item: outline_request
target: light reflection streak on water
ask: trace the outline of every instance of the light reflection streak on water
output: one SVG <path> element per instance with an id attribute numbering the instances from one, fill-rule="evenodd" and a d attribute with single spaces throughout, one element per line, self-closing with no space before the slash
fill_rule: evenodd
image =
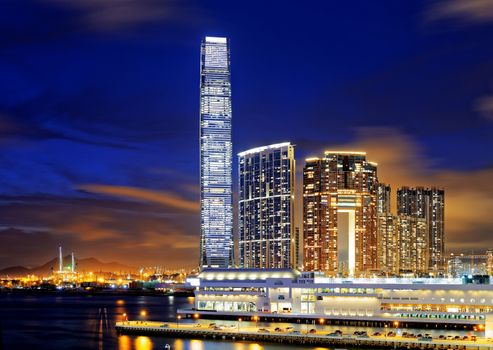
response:
<path id="1" fill-rule="evenodd" d="M 146 336 L 140 336 L 135 339 L 135 349 L 138 350 L 151 350 L 153 346 L 152 342 L 150 338 Z"/>
<path id="2" fill-rule="evenodd" d="M 122 335 L 118 337 L 118 349 L 121 350 L 131 350 L 131 340 L 129 336 L 125 335 Z"/>

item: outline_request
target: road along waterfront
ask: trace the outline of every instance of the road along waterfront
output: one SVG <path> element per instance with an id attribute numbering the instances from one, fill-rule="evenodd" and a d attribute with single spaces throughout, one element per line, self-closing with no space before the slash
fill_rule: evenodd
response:
<path id="1" fill-rule="evenodd" d="M 149 335 L 156 336 L 170 336 L 188 338 L 199 338 L 230 341 L 242 341 L 275 342 L 289 344 L 319 346 L 342 346 L 350 348 L 392 348 L 435 349 L 493 349 L 493 341 L 485 338 L 478 338 L 474 340 L 436 339 L 430 336 L 423 336 L 419 338 L 409 338 L 399 335 L 387 336 L 387 334 L 375 335 L 369 335 L 365 332 L 360 335 L 347 334 L 334 332 L 327 334 L 308 331 L 304 333 L 295 330 L 291 327 L 281 328 L 275 325 L 259 328 L 254 325 L 248 325 L 232 324 L 227 326 L 217 325 L 213 322 L 209 324 L 197 322 L 186 323 L 168 322 L 125 321 L 116 323 L 115 328 L 119 334 Z"/>

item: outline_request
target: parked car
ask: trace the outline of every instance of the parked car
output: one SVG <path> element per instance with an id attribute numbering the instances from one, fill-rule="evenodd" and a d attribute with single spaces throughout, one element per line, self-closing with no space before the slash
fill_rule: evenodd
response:
<path id="1" fill-rule="evenodd" d="M 162 328 L 167 328 L 170 326 L 167 324 L 163 324 L 159 326 Z"/>
<path id="2" fill-rule="evenodd" d="M 283 331 L 280 327 L 276 327 L 274 331 L 277 332 L 282 332 Z"/>
<path id="3" fill-rule="evenodd" d="M 335 332 L 330 333 L 326 334 L 326 336 L 331 337 L 341 337 L 342 335 L 342 334 Z"/>
<path id="4" fill-rule="evenodd" d="M 314 328 L 310 329 L 309 333 L 311 334 L 315 334 L 317 332 L 316 329 L 312 329 Z"/>
<path id="5" fill-rule="evenodd" d="M 392 331 L 391 331 L 387 333 L 387 337 L 395 337 L 396 335 L 396 333 Z"/>
<path id="6" fill-rule="evenodd" d="M 286 331 L 290 331 L 294 330 L 294 328 L 290 326 L 291 327 L 286 327 Z"/>
<path id="7" fill-rule="evenodd" d="M 264 328 L 261 328 L 257 331 L 260 333 L 270 333 L 270 331 L 269 330 Z"/>
<path id="8" fill-rule="evenodd" d="M 444 335 L 439 335 L 438 339 L 442 339 L 440 340 L 446 339 L 446 336 Z"/>
<path id="9" fill-rule="evenodd" d="M 423 337 L 418 337 L 418 341 L 431 341 L 434 339 L 430 336 L 421 336 Z"/>
<path id="10" fill-rule="evenodd" d="M 381 336 L 381 333 L 379 332 L 375 332 L 371 335 L 374 336 Z"/>

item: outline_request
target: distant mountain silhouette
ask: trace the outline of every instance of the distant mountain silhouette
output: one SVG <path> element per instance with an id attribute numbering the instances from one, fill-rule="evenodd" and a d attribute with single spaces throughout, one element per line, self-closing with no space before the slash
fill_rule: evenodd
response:
<path id="1" fill-rule="evenodd" d="M 137 272 L 135 268 L 116 262 L 107 262 L 109 263 L 102 262 L 92 257 L 80 259 L 75 258 L 75 270 L 81 272 L 112 272 L 133 273 Z M 28 274 L 34 274 L 40 276 L 48 276 L 54 271 L 58 271 L 59 267 L 59 262 L 58 258 L 54 258 L 44 264 L 37 267 L 29 268 L 22 266 L 14 266 L 5 268 L 0 271 L 0 277 L 5 276 L 15 277 L 20 276 L 24 276 Z M 71 266 L 71 256 L 69 255 L 63 257 L 63 268 L 66 270 L 70 270 Z"/>

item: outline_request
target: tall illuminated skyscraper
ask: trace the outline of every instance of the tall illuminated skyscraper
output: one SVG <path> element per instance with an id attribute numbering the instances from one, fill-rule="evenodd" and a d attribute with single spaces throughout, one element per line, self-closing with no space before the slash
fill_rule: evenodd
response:
<path id="1" fill-rule="evenodd" d="M 307 158 L 303 173 L 303 181 L 304 267 L 305 271 L 322 271 L 329 275 L 339 274 L 353 276 L 368 275 L 377 270 L 377 214 L 376 210 L 377 190 L 377 172 L 376 164 L 367 161 L 365 152 L 326 151 L 323 158 Z"/>
<path id="2" fill-rule="evenodd" d="M 233 216 L 232 193 L 232 143 L 231 138 L 232 116 L 230 68 L 230 52 L 228 39 L 221 37 L 205 37 L 201 44 L 200 100 L 200 180 L 201 202 L 201 246 L 200 267 L 227 268 L 233 266 Z"/>
<path id="3" fill-rule="evenodd" d="M 239 265 L 243 268 L 294 268 L 298 261 L 296 255 L 296 240 L 294 224 L 294 200 L 295 170 L 294 147 L 287 142 L 252 149 L 239 153 L 239 243 Z"/>

